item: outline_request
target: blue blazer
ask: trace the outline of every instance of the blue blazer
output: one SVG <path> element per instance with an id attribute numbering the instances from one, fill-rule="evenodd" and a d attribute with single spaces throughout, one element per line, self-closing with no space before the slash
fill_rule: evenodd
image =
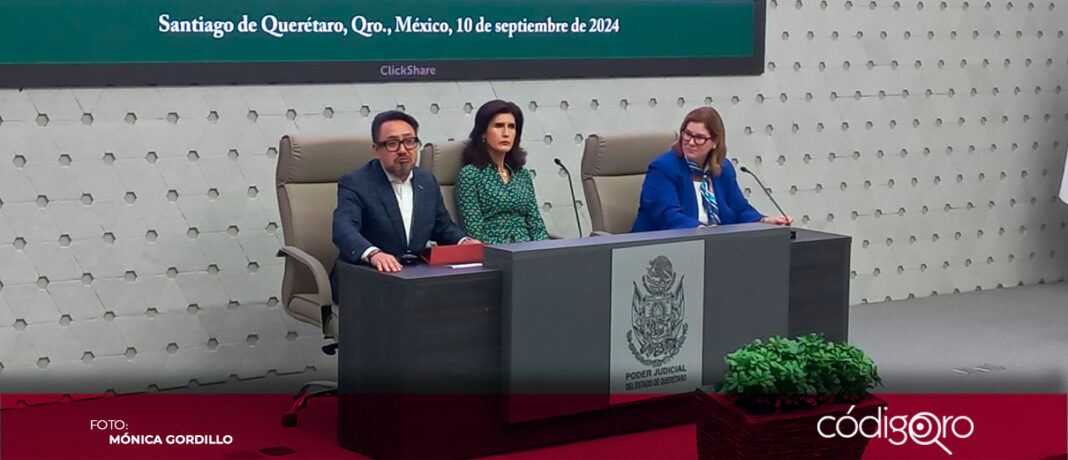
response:
<path id="1" fill-rule="evenodd" d="M 339 250 L 338 260 L 354 264 L 363 263 L 360 258 L 369 247 L 375 246 L 387 253 L 398 256 L 407 252 L 416 253 L 426 247 L 428 241 L 432 240 L 442 244 L 456 244 L 466 235 L 451 219 L 444 205 L 438 182 L 432 173 L 417 167 L 413 168 L 412 182 L 413 190 L 413 210 L 410 233 L 410 237 L 406 243 L 400 210 L 393 189 L 379 161 L 376 159 L 342 177 L 338 182 L 337 206 L 333 215 L 333 229 L 332 240 Z M 333 269 L 331 275 L 334 298 L 336 302 L 338 284 Z"/>
<path id="2" fill-rule="evenodd" d="M 699 226 L 697 200 L 690 171 L 685 161 L 672 150 L 661 155 L 650 163 L 641 191 L 639 210 L 631 232 L 673 229 L 694 228 Z M 721 175 L 713 178 L 713 190 L 716 196 L 721 224 L 755 222 L 764 217 L 749 204 L 738 185 L 735 171 L 729 160 L 723 159 Z"/>

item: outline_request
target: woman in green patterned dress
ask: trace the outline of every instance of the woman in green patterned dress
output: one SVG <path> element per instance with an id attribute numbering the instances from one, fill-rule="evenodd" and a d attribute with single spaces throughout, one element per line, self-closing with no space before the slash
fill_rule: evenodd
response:
<path id="1" fill-rule="evenodd" d="M 531 174 L 524 166 L 527 153 L 520 146 L 523 124 L 522 111 L 513 103 L 497 99 L 483 104 L 477 112 L 474 125 L 463 154 L 465 166 L 460 170 L 455 187 L 455 196 L 460 225 L 469 236 L 489 244 L 496 244 L 543 240 L 548 239 L 548 234 L 538 209 Z"/>

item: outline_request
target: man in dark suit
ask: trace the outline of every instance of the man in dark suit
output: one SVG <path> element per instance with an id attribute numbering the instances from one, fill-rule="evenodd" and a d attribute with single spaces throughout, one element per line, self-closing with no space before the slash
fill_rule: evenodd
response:
<path id="1" fill-rule="evenodd" d="M 421 143 L 417 136 L 418 123 L 410 115 L 397 111 L 387 111 L 376 115 L 371 128 L 376 159 L 342 177 L 338 183 L 338 200 L 333 219 L 333 241 L 339 250 L 338 260 L 350 263 L 366 262 L 382 272 L 398 272 L 403 267 L 397 258 L 411 258 L 432 240 L 442 244 L 480 244 L 477 240 L 467 237 L 451 219 L 445 207 L 436 178 L 428 171 L 415 167 Z M 337 295 L 336 277 L 333 281 L 335 302 Z"/>

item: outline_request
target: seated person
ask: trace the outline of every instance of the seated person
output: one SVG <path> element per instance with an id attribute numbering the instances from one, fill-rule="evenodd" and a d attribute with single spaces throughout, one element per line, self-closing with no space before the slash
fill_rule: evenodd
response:
<path id="1" fill-rule="evenodd" d="M 464 167 L 460 170 L 455 187 L 456 206 L 460 224 L 468 235 L 490 244 L 545 240 L 549 237 L 538 209 L 531 174 L 524 168 L 527 152 L 520 147 L 523 125 L 523 113 L 514 103 L 496 100 L 483 104 L 476 114 L 475 123 L 463 152 Z"/>
<path id="2" fill-rule="evenodd" d="M 338 197 L 333 219 L 333 241 L 339 250 L 338 260 L 350 263 L 367 262 L 379 271 L 398 272 L 402 267 L 398 257 L 410 260 L 432 240 L 442 244 L 481 244 L 478 240 L 467 237 L 451 219 L 445 207 L 437 180 L 430 172 L 415 166 L 421 143 L 417 136 L 418 123 L 410 115 L 397 111 L 387 111 L 376 115 L 371 126 L 373 149 L 377 158 L 343 176 L 338 182 Z M 332 271 L 333 300 L 337 301 L 337 279 Z"/>
<path id="3" fill-rule="evenodd" d="M 671 149 L 651 162 L 641 190 L 639 210 L 632 229 L 633 232 L 687 228 L 736 223 L 761 222 L 779 225 L 789 225 L 793 220 L 786 216 L 768 217 L 761 214 L 750 205 L 738 185 L 734 169 L 730 161 L 726 159 L 725 132 L 723 122 L 717 111 L 710 107 L 701 107 L 690 112 L 682 123 L 677 143 Z"/>

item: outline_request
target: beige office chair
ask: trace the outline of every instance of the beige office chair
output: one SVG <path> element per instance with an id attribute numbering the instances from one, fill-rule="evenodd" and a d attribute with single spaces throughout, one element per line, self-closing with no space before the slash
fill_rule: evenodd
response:
<path id="1" fill-rule="evenodd" d="M 419 167 L 430 171 L 436 178 L 439 183 L 444 203 L 453 221 L 458 222 L 455 200 L 455 184 L 457 180 L 459 171 L 463 166 L 463 151 L 466 141 L 452 141 L 443 143 L 427 143 L 423 148 L 420 154 Z"/>
<path id="2" fill-rule="evenodd" d="M 652 132 L 648 133 L 632 133 L 603 136 L 595 134 L 589 136 L 586 140 L 581 167 L 583 189 L 590 212 L 592 228 L 595 235 L 629 233 L 637 215 L 642 185 L 650 162 L 671 147 L 676 135 L 671 132 Z"/>
<path id="3" fill-rule="evenodd" d="M 280 140 L 276 177 L 279 210 L 284 236 L 284 245 L 277 254 L 286 259 L 282 289 L 282 303 L 287 313 L 295 319 L 321 327 L 325 338 L 332 339 L 322 350 L 331 356 L 336 352 L 338 336 L 338 311 L 332 300 L 329 272 L 337 258 L 338 252 L 332 241 L 333 212 L 337 203 L 337 181 L 343 175 L 365 164 L 374 157 L 370 139 L 365 137 L 332 137 L 286 136 Z M 309 398 L 336 395 L 337 382 L 313 381 L 305 384 L 294 398 L 291 408 L 283 417 L 283 426 L 294 426 L 297 420 L 296 412 Z"/>

